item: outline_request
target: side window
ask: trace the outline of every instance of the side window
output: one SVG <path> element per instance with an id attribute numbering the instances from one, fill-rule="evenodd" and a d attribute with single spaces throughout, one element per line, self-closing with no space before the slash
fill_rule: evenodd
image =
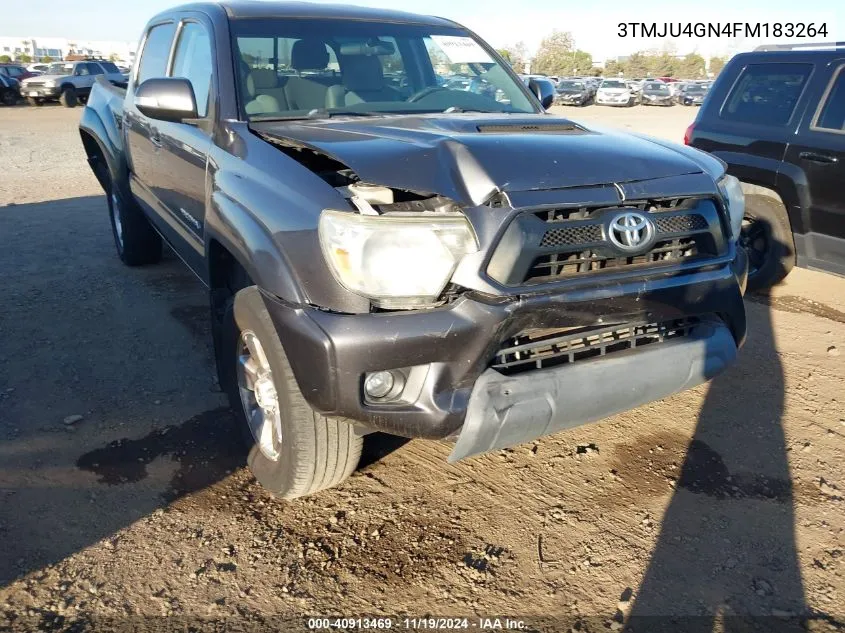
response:
<path id="1" fill-rule="evenodd" d="M 137 77 L 137 85 L 148 79 L 155 77 L 165 77 L 168 58 L 172 41 L 176 28 L 174 23 L 167 23 L 154 26 L 149 32 L 140 58 Z"/>
<path id="2" fill-rule="evenodd" d="M 788 63 L 764 63 L 747 65 L 728 96 L 720 114 L 721 118 L 727 120 L 761 125 L 780 126 L 787 124 L 791 117 L 812 69 L 812 64 Z"/>
<path id="3" fill-rule="evenodd" d="M 88 69 L 88 63 L 80 63 L 76 65 L 73 75 L 78 76 L 88 76 L 90 73 Z"/>
<path id="4" fill-rule="evenodd" d="M 829 86 L 826 91 L 826 98 L 820 110 L 812 127 L 817 130 L 822 131 L 835 131 L 840 132 L 845 131 L 845 66 L 840 66 L 834 75 Z"/>
<path id="5" fill-rule="evenodd" d="M 100 65 L 95 63 L 87 63 L 88 71 L 89 75 L 97 75 L 104 74 L 104 72 Z"/>
<path id="6" fill-rule="evenodd" d="M 107 73 L 119 73 L 120 71 L 116 65 L 112 62 L 100 62 L 99 64 L 103 69 Z"/>
<path id="7" fill-rule="evenodd" d="M 9 68 L 8 66 L 9 76 L 16 78 L 22 75 L 24 72 L 22 68 L 13 66 L 10 66 Z"/>
<path id="8" fill-rule="evenodd" d="M 201 24 L 194 22 L 185 22 L 182 28 L 176 50 L 171 75 L 173 77 L 182 77 L 188 79 L 192 85 L 196 100 L 199 117 L 207 117 L 212 75 L 212 56 L 210 39 L 207 31 Z"/>

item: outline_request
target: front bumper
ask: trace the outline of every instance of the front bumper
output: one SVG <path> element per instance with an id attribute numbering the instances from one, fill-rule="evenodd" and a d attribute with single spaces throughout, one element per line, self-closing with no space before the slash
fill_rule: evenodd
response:
<path id="1" fill-rule="evenodd" d="M 665 97 L 651 98 L 647 96 L 642 97 L 642 103 L 645 105 L 662 105 L 671 106 L 674 102 L 674 98 L 670 96 Z"/>
<path id="2" fill-rule="evenodd" d="M 46 87 L 42 86 L 34 87 L 29 87 L 25 85 L 21 87 L 21 93 L 24 97 L 41 98 L 56 98 L 59 94 L 59 87 Z"/>
<path id="3" fill-rule="evenodd" d="M 692 386 L 712 377 L 731 362 L 747 331 L 742 297 L 748 272 L 744 252 L 738 249 L 732 263 L 705 270 L 657 275 L 650 278 L 594 284 L 589 288 L 501 297 L 467 293 L 448 306 L 430 310 L 365 314 L 340 314 L 284 303 L 265 294 L 265 303 L 279 333 L 301 391 L 312 407 L 321 413 L 359 421 L 369 428 L 407 437 L 444 438 L 461 431 L 453 458 L 528 440 L 564 428 L 599 419 Z M 656 322 L 696 315 L 718 315 L 718 324 L 703 324 L 700 332 L 671 346 L 664 342 L 653 351 L 647 349 L 618 352 L 618 356 L 595 358 L 557 368 L 536 370 L 506 378 L 489 367 L 502 343 L 525 329 L 593 326 L 641 321 Z M 413 400 L 380 405 L 368 402 L 362 385 L 367 372 L 413 368 Z M 609 383 L 617 395 L 607 396 Z"/>

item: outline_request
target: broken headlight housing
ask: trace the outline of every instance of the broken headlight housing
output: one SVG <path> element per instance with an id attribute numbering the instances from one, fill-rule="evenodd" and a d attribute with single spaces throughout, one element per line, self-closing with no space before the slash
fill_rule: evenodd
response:
<path id="1" fill-rule="evenodd" d="M 745 209 L 745 199 L 740 182 L 735 176 L 725 174 L 717 183 L 728 208 L 731 231 L 731 238 L 735 240 L 739 237 Z"/>
<path id="2" fill-rule="evenodd" d="M 388 309 L 408 309 L 433 306 L 439 304 L 439 298 L 463 255 L 478 251 L 477 238 L 464 214 L 405 213 L 393 215 L 361 215 L 344 211 L 324 210 L 319 220 L 319 234 L 322 251 L 334 275 L 342 285 L 351 291 L 369 298 L 375 306 Z"/>

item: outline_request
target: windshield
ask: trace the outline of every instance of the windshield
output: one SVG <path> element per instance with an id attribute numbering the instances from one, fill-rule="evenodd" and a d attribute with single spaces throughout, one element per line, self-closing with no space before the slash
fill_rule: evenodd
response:
<path id="1" fill-rule="evenodd" d="M 704 86 L 698 85 L 691 85 L 686 88 L 686 92 L 689 93 L 702 93 L 706 92 L 706 88 Z"/>
<path id="2" fill-rule="evenodd" d="M 601 87 L 602 89 L 607 88 L 627 88 L 626 84 L 622 81 L 618 80 L 606 80 L 602 82 Z"/>
<path id="3" fill-rule="evenodd" d="M 56 75 L 68 75 L 72 74 L 73 70 L 73 64 L 59 63 L 54 63 L 49 65 L 48 69 L 45 74 Z"/>
<path id="4" fill-rule="evenodd" d="M 458 28 L 376 22 L 309 19 L 241 19 L 233 21 L 233 46 L 237 58 L 239 99 L 242 113 L 250 120 L 328 116 L 335 114 L 377 114 L 475 111 L 531 113 L 538 112 L 525 91 L 491 55 L 489 50 L 467 32 Z"/>
<path id="5" fill-rule="evenodd" d="M 561 81 L 558 85 L 558 90 L 583 90 L 585 86 L 583 82 L 569 81 Z"/>
<path id="6" fill-rule="evenodd" d="M 647 92 L 654 92 L 669 93 L 669 88 L 666 84 L 658 82 L 654 82 L 650 83 L 645 83 L 643 90 Z"/>

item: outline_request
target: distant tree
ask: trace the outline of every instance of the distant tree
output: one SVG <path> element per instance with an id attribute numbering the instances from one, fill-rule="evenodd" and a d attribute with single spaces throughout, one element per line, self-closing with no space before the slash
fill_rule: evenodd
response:
<path id="1" fill-rule="evenodd" d="M 111 62 L 115 62 L 119 60 L 119 56 L 115 53 L 111 53 L 108 58 L 109 61 Z"/>
<path id="2" fill-rule="evenodd" d="M 710 58 L 709 63 L 709 71 L 714 77 L 718 75 L 724 67 L 726 63 L 726 58 L 714 56 Z"/>
<path id="3" fill-rule="evenodd" d="M 617 60 L 608 60 L 605 65 L 604 72 L 604 77 L 616 77 L 622 70 L 621 66 Z"/>
<path id="4" fill-rule="evenodd" d="M 705 59 L 700 55 L 696 53 L 690 53 L 677 62 L 676 70 L 679 77 L 683 78 L 694 79 L 704 78 L 706 76 L 705 67 Z"/>
<path id="5" fill-rule="evenodd" d="M 555 30 L 541 41 L 537 54 L 532 63 L 531 72 L 539 74 L 564 75 L 571 73 L 573 60 L 574 42 L 571 33 Z"/>
<path id="6" fill-rule="evenodd" d="M 516 72 L 524 72 L 524 67 L 528 57 L 525 43 L 520 41 L 515 45 L 498 50 L 499 54 L 511 65 Z"/>
<path id="7" fill-rule="evenodd" d="M 41 60 L 44 63 L 49 63 L 53 62 L 53 58 L 52 57 L 48 55 L 49 56 L 43 56 Z"/>
<path id="8" fill-rule="evenodd" d="M 648 76 L 655 77 L 665 76 L 674 77 L 676 74 L 676 59 L 667 52 L 663 52 L 657 55 L 647 57 L 648 63 Z"/>
<path id="9" fill-rule="evenodd" d="M 25 53 L 22 53 L 17 56 L 17 60 L 22 63 L 28 63 L 32 62 L 32 57 Z"/>
<path id="10" fill-rule="evenodd" d="M 4 55 L 0 55 L 0 63 L 10 63 L 12 60 L 10 56 L 5 54 Z"/>
<path id="11" fill-rule="evenodd" d="M 642 53 L 638 52 L 631 55 L 623 64 L 624 68 L 625 76 L 632 79 L 637 78 L 643 78 L 647 76 L 649 71 L 649 61 L 647 56 Z"/>

